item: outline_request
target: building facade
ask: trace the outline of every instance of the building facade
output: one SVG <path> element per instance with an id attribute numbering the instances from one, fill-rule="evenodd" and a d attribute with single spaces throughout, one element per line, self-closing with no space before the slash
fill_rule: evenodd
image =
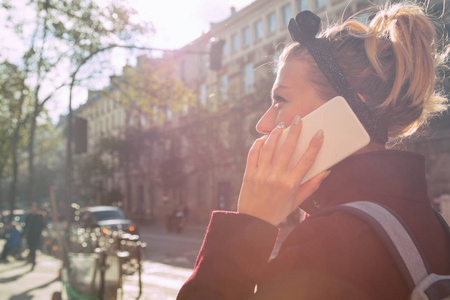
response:
<path id="1" fill-rule="evenodd" d="M 240 11 L 231 10 L 229 18 L 219 23 L 211 24 L 211 30 L 175 53 L 173 57 L 179 67 L 178 75 L 198 96 L 199 100 L 196 106 L 189 109 L 185 116 L 180 117 L 182 133 L 190 144 L 200 143 L 203 139 L 208 141 L 206 147 L 212 148 L 203 155 L 204 168 L 194 163 L 195 159 L 187 154 L 184 160 L 191 169 L 183 191 L 193 219 L 205 223 L 213 209 L 228 209 L 235 210 L 248 151 L 254 140 L 260 136 L 255 129 L 256 123 L 270 105 L 270 92 L 274 79 L 274 63 L 281 51 L 291 40 L 287 27 L 289 20 L 302 10 L 308 9 L 318 14 L 323 20 L 332 22 L 349 16 L 368 7 L 370 2 L 358 1 L 320 0 L 297 0 L 293 1 L 257 0 Z M 218 72 L 208 68 L 208 58 L 194 53 L 206 50 L 212 38 L 224 40 L 222 67 Z M 356 17 L 365 22 L 368 14 L 361 13 Z M 202 128 L 204 138 L 199 138 L 198 127 Z"/>
<path id="2" fill-rule="evenodd" d="M 138 158 L 125 165 L 113 156 L 109 158 L 112 169 L 109 176 L 97 175 L 90 179 L 97 188 L 97 201 L 113 189 L 119 189 L 125 210 L 135 219 L 163 221 L 169 213 L 176 209 L 183 209 L 189 214 L 188 219 L 194 223 L 206 223 L 212 210 L 220 209 L 235 211 L 248 151 L 254 140 L 260 136 L 255 129 L 256 123 L 270 105 L 270 92 L 274 77 L 274 61 L 285 45 L 291 41 L 287 28 L 288 21 L 302 10 L 308 9 L 320 15 L 325 25 L 351 16 L 364 23 L 369 15 L 363 11 L 377 3 L 381 5 L 385 1 L 297 0 L 257 0 L 240 11 L 230 9 L 230 16 L 221 22 L 211 25 L 211 30 L 179 50 L 166 54 L 165 59 L 174 61 L 177 66 L 177 75 L 198 97 L 196 105 L 183 107 L 178 113 L 165 110 L 165 119 L 162 125 L 147 116 L 130 116 L 129 108 L 114 103 L 99 93 L 91 92 L 87 103 L 78 110 L 78 114 L 88 120 L 88 154 L 94 152 L 105 133 L 124 137 L 125 128 L 145 128 L 142 140 L 146 141 Z M 212 38 L 224 40 L 222 67 L 218 72 L 209 69 L 208 48 Z M 441 194 L 450 193 L 449 181 L 438 183 L 441 177 L 434 168 L 430 167 L 429 174 L 438 178 L 430 188 L 432 198 Z M 423 140 L 411 143 L 409 147 L 426 148 L 429 143 Z M 442 145 L 448 142 L 448 134 L 443 133 Z"/>

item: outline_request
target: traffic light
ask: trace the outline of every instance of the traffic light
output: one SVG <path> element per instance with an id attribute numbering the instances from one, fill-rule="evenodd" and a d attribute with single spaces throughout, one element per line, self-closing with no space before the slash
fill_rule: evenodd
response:
<path id="1" fill-rule="evenodd" d="M 209 53 L 210 59 L 210 69 L 215 71 L 219 71 L 222 67 L 223 47 L 225 43 L 225 41 L 221 39 L 212 39 L 211 43 L 210 44 L 210 55 Z"/>
<path id="2" fill-rule="evenodd" d="M 86 119 L 78 117 L 76 117 L 75 116 L 73 133 L 75 146 L 75 154 L 87 153 L 87 136 L 88 124 Z"/>

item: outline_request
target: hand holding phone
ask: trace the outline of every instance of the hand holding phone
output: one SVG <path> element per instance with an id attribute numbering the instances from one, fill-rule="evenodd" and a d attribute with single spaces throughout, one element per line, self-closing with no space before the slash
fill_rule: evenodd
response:
<path id="1" fill-rule="evenodd" d="M 370 138 L 364 127 L 343 97 L 338 96 L 330 100 L 306 116 L 302 120 L 302 130 L 296 147 L 290 161 L 289 167 L 294 166 L 305 152 L 311 140 L 316 132 L 321 129 L 324 131 L 324 139 L 322 147 L 318 154 L 317 158 L 311 169 L 306 174 L 301 183 L 304 183 L 316 175 L 330 168 L 341 161 L 369 144 Z M 286 139 L 290 128 L 288 127 L 284 131 L 280 137 L 275 151 L 275 155 L 279 155 L 280 148 Z"/>

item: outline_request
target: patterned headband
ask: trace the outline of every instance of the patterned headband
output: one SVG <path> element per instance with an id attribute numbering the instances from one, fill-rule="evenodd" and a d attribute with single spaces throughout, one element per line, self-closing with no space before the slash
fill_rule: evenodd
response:
<path id="1" fill-rule="evenodd" d="M 385 145 L 388 139 L 388 132 L 386 127 L 378 120 L 377 120 L 364 101 L 362 101 L 352 86 L 346 79 L 340 67 L 334 58 L 329 47 L 326 44 L 326 40 L 315 38 L 318 32 L 321 24 L 321 18 L 310 11 L 306 10 L 297 14 L 296 19 L 292 18 L 289 23 L 288 29 L 293 40 L 298 42 L 306 47 L 311 55 L 326 78 L 335 90 L 340 96 L 344 97 L 367 131 L 373 141 Z"/>

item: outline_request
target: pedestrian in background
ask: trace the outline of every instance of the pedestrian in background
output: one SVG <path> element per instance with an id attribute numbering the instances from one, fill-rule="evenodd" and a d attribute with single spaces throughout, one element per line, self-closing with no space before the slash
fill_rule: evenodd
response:
<path id="1" fill-rule="evenodd" d="M 31 271 L 33 270 L 36 264 L 36 251 L 40 245 L 40 241 L 43 228 L 44 230 L 45 222 L 44 217 L 42 213 L 38 209 L 36 204 L 32 204 L 29 212 L 26 217 L 24 231 L 23 235 L 26 239 L 29 251 L 28 260 L 32 265 Z"/>
<path id="2" fill-rule="evenodd" d="M 277 66 L 277 76 L 272 91 L 272 103 L 257 125 L 257 130 L 265 136 L 255 141 L 249 152 L 236 212 L 214 211 L 192 275 L 179 292 L 177 300 L 311 299 L 374 300 L 393 300 L 408 299 L 412 291 L 408 281 L 371 225 L 366 221 L 337 209 L 341 205 L 364 201 L 380 204 L 396 213 L 410 229 L 428 262 L 432 274 L 450 275 L 450 238 L 433 211 L 428 197 L 424 157 L 417 153 L 387 149 L 388 140 L 410 136 L 433 115 L 446 109 L 446 98 L 435 91 L 436 65 L 446 58 L 448 46 L 443 46 L 444 53 L 440 54 L 434 25 L 419 4 L 397 3 L 378 9 L 368 26 L 351 19 L 330 27 L 319 35 L 320 19 L 310 11 L 303 11 L 289 22 L 289 31 L 295 42 L 287 46 L 281 54 Z M 316 159 L 326 135 L 320 130 L 313 137 L 306 152 L 293 167 L 289 163 L 302 130 L 302 118 L 338 95 L 344 96 L 370 135 L 371 142 L 361 150 L 303 184 L 302 180 Z M 310 215 L 289 234 L 274 259 L 269 259 L 278 235 L 277 225 L 299 206 Z M 280 135 L 290 126 L 285 142 L 279 142 Z"/>
<path id="3" fill-rule="evenodd" d="M 17 223 L 15 222 L 11 222 L 9 226 L 10 226 L 9 232 L 7 233 L 6 244 L 5 242 L 4 248 L 1 255 L 0 261 L 4 262 L 8 262 L 7 257 L 8 255 L 13 254 L 14 254 L 15 251 L 19 251 L 19 255 L 21 251 L 22 240 L 21 242 L 22 235 L 19 227 Z"/>

